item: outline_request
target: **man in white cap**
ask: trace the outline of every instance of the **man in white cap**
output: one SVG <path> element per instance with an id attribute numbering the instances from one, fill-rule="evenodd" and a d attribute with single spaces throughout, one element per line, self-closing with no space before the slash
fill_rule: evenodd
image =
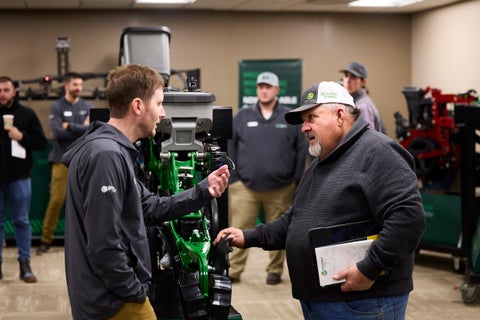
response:
<path id="1" fill-rule="evenodd" d="M 361 112 L 361 117 L 368 122 L 371 128 L 386 134 L 386 130 L 379 112 L 376 106 L 369 96 L 366 87 L 367 70 L 364 65 L 358 62 L 351 62 L 344 68 L 339 71 L 344 74 L 342 80 L 344 86 L 354 99 L 356 106 Z"/>
<path id="2" fill-rule="evenodd" d="M 377 319 L 404 320 L 409 294 L 413 287 L 412 275 L 415 251 L 425 229 L 425 216 L 414 170 L 414 159 L 408 151 L 387 136 L 368 128 L 368 123 L 361 118 L 352 98 L 345 88 L 335 82 L 322 82 L 309 87 L 303 94 L 300 107 L 287 113 L 285 117 L 289 124 L 302 124 L 302 131 L 310 141 L 309 151 L 314 158 L 297 188 L 292 206 L 276 220 L 245 231 L 232 227 L 220 231 L 213 244 L 226 237 L 232 246 L 244 248 L 260 247 L 266 250 L 285 248 L 294 298 L 299 299 L 305 319 Z M 310 237 L 313 228 L 339 225 L 338 238 L 329 242 L 340 242 L 350 239 L 345 236 L 350 226 L 359 221 L 367 221 L 365 228 L 371 229 L 378 234 L 378 239 L 371 244 L 364 258 L 355 263 L 343 266 L 339 271 L 326 275 L 318 270 L 325 261 L 316 261 L 313 244 Z M 320 287 L 320 275 L 341 282 L 328 286 Z"/>
<path id="3" fill-rule="evenodd" d="M 265 222 L 273 221 L 279 216 L 290 206 L 295 188 L 299 181 L 305 169 L 307 153 L 307 144 L 302 134 L 299 126 L 291 126 L 286 123 L 284 115 L 292 109 L 279 104 L 277 96 L 279 92 L 279 79 L 273 72 L 263 72 L 257 76 L 257 92 L 258 102 L 254 105 L 240 109 L 233 120 L 233 136 L 228 148 L 229 155 L 236 165 L 236 169 L 231 174 L 229 189 L 229 225 L 241 228 L 253 228 L 262 209 L 265 215 Z M 280 283 L 283 271 L 285 256 L 284 250 L 270 252 L 270 260 L 266 268 L 267 275 L 266 284 L 273 285 Z M 248 251 L 235 248 L 230 255 L 230 263 L 229 276 L 232 282 L 239 281 L 248 257 Z"/>

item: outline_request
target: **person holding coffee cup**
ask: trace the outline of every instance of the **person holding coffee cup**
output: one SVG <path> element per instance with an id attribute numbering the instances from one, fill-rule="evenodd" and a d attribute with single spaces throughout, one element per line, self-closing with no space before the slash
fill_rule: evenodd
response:
<path id="1" fill-rule="evenodd" d="M 30 266 L 31 236 L 32 238 L 29 217 L 30 206 L 32 191 L 31 186 L 32 150 L 41 150 L 46 146 L 47 140 L 38 117 L 33 110 L 20 104 L 16 98 L 16 90 L 12 79 L 7 76 L 0 76 L 0 111 L 2 122 L 0 132 L 0 184 L 0 244 L 4 243 L 4 224 L 7 205 L 9 206 L 15 233 L 16 242 L 18 249 L 18 258 L 20 269 L 20 279 L 28 283 L 36 283 L 37 279 Z M 25 149 L 24 155 L 18 155 L 11 147 Z M 2 259 L 2 245 L 0 245 L 0 280 L 3 276 L 1 268 Z"/>
<path id="2" fill-rule="evenodd" d="M 5 130 L 9 130 L 13 128 L 13 124 L 14 116 L 10 114 L 4 114 L 3 117 L 4 124 L 4 128 Z"/>

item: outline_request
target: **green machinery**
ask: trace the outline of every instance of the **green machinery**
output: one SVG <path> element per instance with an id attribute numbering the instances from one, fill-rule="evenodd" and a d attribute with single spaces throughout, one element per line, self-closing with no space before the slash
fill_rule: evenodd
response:
<path id="1" fill-rule="evenodd" d="M 161 195 L 170 196 L 193 187 L 213 170 L 226 163 L 233 167 L 226 154 L 227 139 L 231 138 L 232 126 L 232 109 L 228 107 L 214 107 L 215 96 L 211 93 L 199 91 L 199 70 L 171 71 L 169 50 L 170 30 L 166 27 L 129 27 L 124 29 L 120 38 L 119 64 L 135 63 L 149 66 L 157 70 L 165 80 L 164 101 L 166 116 L 157 126 L 157 134 L 153 138 L 136 142 L 139 153 L 137 174 L 151 192 Z M 231 249 L 226 241 L 217 246 L 212 246 L 212 240 L 220 229 L 220 225 L 226 228 L 228 217 L 228 206 L 225 194 L 196 212 L 192 212 L 178 219 L 166 222 L 162 225 L 147 228 L 153 275 L 149 297 L 158 319 L 242 319 L 231 305 L 231 282 L 227 275 L 229 266 L 228 253 Z M 183 90 L 173 87 L 170 77 L 174 74 L 183 80 Z"/>
<path id="2" fill-rule="evenodd" d="M 158 318 L 179 319 L 242 319 L 231 306 L 231 282 L 227 275 L 229 265 L 227 253 L 231 250 L 226 242 L 216 247 L 210 244 L 220 229 L 218 203 L 215 198 L 208 206 L 177 219 L 167 222 L 161 226 L 148 228 L 153 274 L 153 280 L 150 297 Z M 154 138 L 138 143 L 141 156 L 139 168 L 139 176 L 150 190 L 160 195 L 173 195 L 193 187 L 215 169 L 224 164 L 233 165 L 219 145 L 231 136 L 231 108 L 211 107 L 215 95 L 203 92 L 166 92 L 164 102 L 167 118 L 162 119 L 157 128 L 157 134 Z M 215 119 L 219 124 L 212 130 Z"/>

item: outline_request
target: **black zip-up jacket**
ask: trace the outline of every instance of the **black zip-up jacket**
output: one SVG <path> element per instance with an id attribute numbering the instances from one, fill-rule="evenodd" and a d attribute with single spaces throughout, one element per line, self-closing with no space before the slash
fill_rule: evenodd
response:
<path id="1" fill-rule="evenodd" d="M 269 119 L 265 119 L 262 114 L 258 103 L 239 110 L 233 121 L 233 136 L 229 143 L 228 149 L 229 155 L 236 165 L 236 170 L 231 171 L 230 184 L 240 180 L 248 187 L 258 192 L 269 191 L 287 186 L 292 183 L 298 184 L 305 170 L 308 148 L 307 140 L 302 133 L 299 125 L 289 125 L 285 120 L 284 115 L 292 109 L 280 104 L 277 100 L 273 113 Z"/>
<path id="2" fill-rule="evenodd" d="M 148 190 L 135 176 L 134 164 L 138 154 L 136 149 L 126 136 L 113 126 L 98 121 L 92 123 L 86 133 L 75 141 L 61 159 L 69 169 L 66 203 L 65 245 L 66 278 L 73 319 L 105 319 L 111 317 L 127 302 L 141 302 L 145 300 L 151 276 L 151 261 L 145 225 L 159 225 L 164 222 L 198 210 L 210 202 L 212 198 L 208 190 L 208 182 L 206 178 L 192 188 L 170 197 L 158 197 Z"/>
<path id="3" fill-rule="evenodd" d="M 35 112 L 31 108 L 21 105 L 16 99 L 10 108 L 0 108 L 0 161 L 0 184 L 4 184 L 23 179 L 29 178 L 31 173 L 31 169 L 33 165 L 32 154 L 32 150 L 41 150 L 45 148 L 47 140 L 40 122 Z M 12 139 L 9 138 L 8 133 L 3 127 L 3 114 L 10 114 L 14 115 L 14 125 L 23 135 L 23 139 L 18 143 L 26 149 L 26 159 L 11 157 L 11 147 Z"/>
<path id="4" fill-rule="evenodd" d="M 412 274 L 414 263 L 414 254 L 425 229 L 425 218 L 412 155 L 399 144 L 380 132 L 368 129 L 368 124 L 362 119 L 357 119 L 350 131 L 333 152 L 323 160 L 314 159 L 297 188 L 292 206 L 281 216 L 273 222 L 259 225 L 252 229 L 244 231 L 245 247 L 261 247 L 266 250 L 286 249 L 288 268 L 292 285 L 293 296 L 297 299 L 311 301 L 329 301 L 336 302 L 401 295 L 409 293 L 413 288 Z M 313 251 L 309 238 L 309 231 L 315 227 L 336 225 L 363 220 L 374 220 L 379 230 L 379 239 L 372 244 L 365 259 L 357 263 L 357 267 L 365 276 L 376 281 L 369 290 L 342 293 L 339 286 L 321 288 L 318 283 L 317 270 L 315 266 Z M 384 270 L 387 275 L 380 275 Z"/>
<path id="5" fill-rule="evenodd" d="M 87 129 L 89 125 L 84 125 L 84 121 L 89 115 L 89 110 L 93 107 L 87 102 L 80 98 L 77 103 L 73 105 L 63 97 L 53 103 L 50 110 L 49 120 L 53 138 L 52 145 L 48 158 L 49 162 L 60 162 L 63 155 L 66 151 L 68 146 L 83 134 Z M 68 129 L 64 129 L 62 126 L 63 121 L 69 123 Z"/>

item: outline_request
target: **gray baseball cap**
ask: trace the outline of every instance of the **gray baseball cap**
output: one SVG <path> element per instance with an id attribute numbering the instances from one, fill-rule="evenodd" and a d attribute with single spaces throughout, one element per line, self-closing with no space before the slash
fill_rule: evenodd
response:
<path id="1" fill-rule="evenodd" d="M 339 72 L 343 73 L 348 72 L 356 76 L 364 79 L 367 78 L 367 73 L 366 69 L 364 65 L 358 62 L 351 62 L 344 68 L 339 71 Z"/>
<path id="2" fill-rule="evenodd" d="M 313 85 L 306 89 L 302 95 L 301 101 L 301 105 L 297 108 L 290 111 L 285 114 L 285 119 L 288 124 L 302 124 L 303 122 L 301 115 L 302 112 L 313 108 L 322 104 L 333 103 L 338 103 L 351 106 L 355 108 L 355 106 L 353 98 L 344 87 L 336 82 L 330 81 L 325 81 Z"/>
<path id="3" fill-rule="evenodd" d="M 279 80 L 277 75 L 271 72 L 262 72 L 264 73 L 260 73 L 257 78 L 257 85 L 262 83 L 267 84 L 273 86 L 279 86 Z"/>

